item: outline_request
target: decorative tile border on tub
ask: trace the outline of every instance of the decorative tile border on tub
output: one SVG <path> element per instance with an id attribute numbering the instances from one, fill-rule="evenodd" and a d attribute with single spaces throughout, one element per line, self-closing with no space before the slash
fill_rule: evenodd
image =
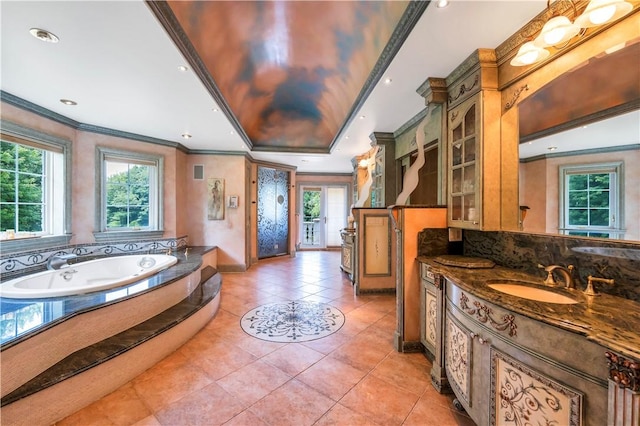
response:
<path id="1" fill-rule="evenodd" d="M 183 236 L 177 238 L 137 241 L 117 243 L 85 244 L 65 246 L 37 251 L 31 251 L 12 254 L 0 258 L 0 271 L 3 281 L 22 274 L 42 270 L 53 255 L 74 254 L 80 257 L 94 257 L 122 255 L 141 253 L 153 253 L 178 250 L 187 246 L 188 236 Z"/>

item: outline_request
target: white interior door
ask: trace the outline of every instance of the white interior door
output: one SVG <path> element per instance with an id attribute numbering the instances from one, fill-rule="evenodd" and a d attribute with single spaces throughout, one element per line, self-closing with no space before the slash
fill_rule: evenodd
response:
<path id="1" fill-rule="evenodd" d="M 302 185 L 300 197 L 301 202 L 300 215 L 300 248 L 315 248 L 319 249 L 334 246 L 338 248 L 341 244 L 340 230 L 346 226 L 347 214 L 347 186 Z"/>

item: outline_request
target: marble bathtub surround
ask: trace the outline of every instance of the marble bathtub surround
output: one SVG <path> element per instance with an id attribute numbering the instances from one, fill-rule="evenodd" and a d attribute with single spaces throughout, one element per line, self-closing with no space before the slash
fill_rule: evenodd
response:
<path id="1" fill-rule="evenodd" d="M 4 406 L 53 385 L 104 362 L 129 350 L 160 334 L 189 317 L 212 300 L 220 291 L 222 282 L 220 274 L 213 268 L 209 266 L 202 269 L 201 281 L 197 288 L 185 299 L 167 310 L 129 329 L 90 346 L 75 352 L 12 392 L 2 398 L 0 405 Z"/>
<path id="2" fill-rule="evenodd" d="M 42 331 L 58 324 L 73 316 L 102 307 L 106 304 L 113 304 L 136 296 L 140 294 L 171 283 L 189 274 L 201 266 L 202 259 L 201 255 L 211 250 L 211 247 L 191 247 L 187 257 L 183 251 L 173 253 L 178 259 L 178 263 L 172 267 L 164 270 L 153 276 L 118 288 L 79 295 L 39 299 L 10 299 L 0 298 L 0 314 L 4 323 L 2 336 L 0 336 L 0 352 Z M 20 327 L 20 322 L 26 322 L 30 325 L 24 329 Z"/>
<path id="3" fill-rule="evenodd" d="M 581 291 L 587 287 L 587 276 L 612 279 L 616 282 L 612 285 L 595 283 L 596 293 L 604 293 L 633 301 L 640 302 L 640 244 L 632 242 L 563 236 L 509 232 L 485 232 L 464 230 L 464 255 L 490 259 L 499 265 L 528 273 L 544 279 L 546 273 L 538 268 L 537 264 L 548 265 L 573 265 L 577 289 Z"/>
<path id="4" fill-rule="evenodd" d="M 25 274 L 37 272 L 44 269 L 52 256 L 64 254 L 74 254 L 79 257 L 74 262 L 80 262 L 97 257 L 145 253 L 164 253 L 171 249 L 172 252 L 186 248 L 187 244 L 187 236 L 165 239 L 156 239 L 122 242 L 91 244 L 82 244 L 57 247 L 40 250 L 33 250 L 15 253 L 3 254 L 0 260 L 0 273 L 3 281 Z"/>

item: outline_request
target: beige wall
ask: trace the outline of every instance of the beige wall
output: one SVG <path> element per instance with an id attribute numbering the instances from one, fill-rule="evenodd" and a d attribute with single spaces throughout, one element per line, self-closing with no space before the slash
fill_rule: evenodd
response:
<path id="1" fill-rule="evenodd" d="M 246 269 L 245 253 L 246 225 L 245 210 L 245 166 L 246 160 L 244 156 L 216 155 L 188 155 L 172 147 L 76 130 L 70 127 L 13 106 L 2 103 L 2 119 L 39 131 L 70 140 L 72 144 L 72 244 L 89 244 L 95 242 L 93 235 L 95 223 L 96 146 L 100 146 L 138 152 L 159 154 L 164 157 L 164 238 L 188 236 L 189 245 L 214 245 L 219 247 L 218 263 L 221 268 L 230 265 L 235 269 Z M 207 194 L 206 181 L 208 177 L 224 178 L 225 182 L 225 195 L 239 195 L 241 204 L 238 209 L 225 209 L 225 219 L 220 221 L 208 221 L 207 216 Z M 205 181 L 193 181 L 193 164 L 204 164 Z"/>
<path id="2" fill-rule="evenodd" d="M 161 154 L 164 158 L 164 237 L 172 237 L 181 236 L 176 234 L 176 149 L 149 143 L 137 142 L 122 138 L 75 130 L 67 126 L 40 116 L 3 103 L 2 108 L 2 119 L 39 131 L 68 139 L 72 142 L 72 235 L 71 244 L 95 243 L 93 235 L 95 224 L 95 181 L 96 177 L 95 150 L 96 146 L 101 146 L 146 153 Z"/>
<path id="3" fill-rule="evenodd" d="M 186 193 L 186 202 L 183 209 L 185 213 L 190 245 L 213 245 L 218 246 L 218 266 L 222 268 L 243 269 L 247 267 L 245 260 L 245 240 L 246 236 L 245 225 L 245 203 L 248 201 L 245 196 L 245 156 L 236 155 L 188 155 L 186 163 L 187 176 L 185 180 L 184 192 Z M 223 220 L 208 220 L 207 216 L 208 196 L 207 182 L 209 178 L 223 178 L 225 183 L 224 195 L 225 211 Z M 192 180 L 193 167 L 196 163 L 204 165 L 204 180 Z M 227 202 L 229 195 L 239 195 L 239 205 L 237 209 L 228 209 Z"/>
<path id="4" fill-rule="evenodd" d="M 535 233 L 557 233 L 559 212 L 559 181 L 559 167 L 566 165 L 577 165 L 594 163 L 623 161 L 624 165 L 624 187 L 625 191 L 624 204 L 624 217 L 626 232 L 624 238 L 630 240 L 640 240 L 640 186 L 636 183 L 640 182 L 640 150 L 615 152 L 551 158 L 520 164 L 520 205 L 526 205 L 530 207 L 524 222 L 524 231 Z"/>

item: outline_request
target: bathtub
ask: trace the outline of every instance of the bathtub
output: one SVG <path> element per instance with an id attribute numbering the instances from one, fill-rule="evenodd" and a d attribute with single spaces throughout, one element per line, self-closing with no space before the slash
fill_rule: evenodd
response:
<path id="1" fill-rule="evenodd" d="M 57 270 L 49 270 L 14 279 L 0 284 L 0 297 L 25 299 L 44 298 L 82 294 L 122 286 L 137 281 L 154 274 L 175 264 L 177 260 L 176 256 L 152 254 L 154 255 L 138 255 L 116 256 L 72 264 L 68 267 L 64 267 Z"/>

